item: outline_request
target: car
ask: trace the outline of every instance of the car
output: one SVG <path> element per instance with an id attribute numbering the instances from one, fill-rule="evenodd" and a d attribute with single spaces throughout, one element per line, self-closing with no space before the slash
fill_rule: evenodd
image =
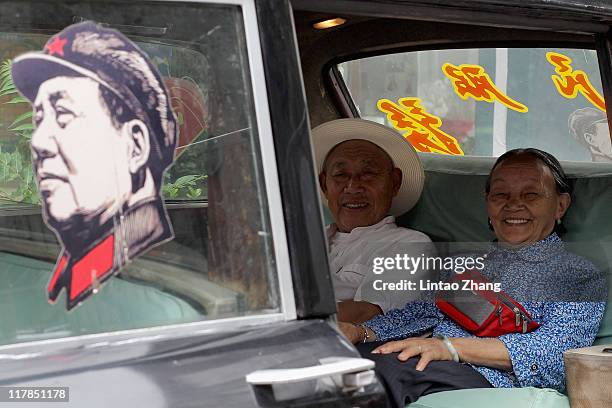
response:
<path id="1" fill-rule="evenodd" d="M 336 307 L 329 272 L 324 224 L 331 220 L 321 202 L 313 163 L 310 128 L 339 117 L 362 117 L 408 132 L 392 115 L 405 99 L 435 126 L 414 123 L 431 138 L 413 142 L 426 169 L 426 183 L 419 205 L 398 219 L 400 224 L 422 231 L 449 247 L 490 240 L 482 197 L 484 180 L 496 156 L 513 147 L 537 146 L 558 156 L 575 185 L 574 202 L 565 220 L 572 249 L 590 259 L 610 275 L 612 162 L 605 159 L 610 136 L 604 101 L 612 95 L 610 28 L 612 24 L 612 6 L 602 0 L 525 0 L 511 4 L 498 0 L 446 1 L 285 0 L 121 1 L 14 1 L 1 1 L 0 26 L 0 218 L 0 376 L 1 398 L 41 402 L 41 391 L 53 391 L 59 406 L 278 407 L 384 407 L 384 388 L 372 373 L 373 363 L 364 359 L 336 328 Z M 181 130 L 174 165 L 165 173 L 162 191 L 176 237 L 137 258 L 75 309 L 67 311 L 62 297 L 50 306 L 44 293 L 61 246 L 44 223 L 28 150 L 33 129 L 29 104 L 17 94 L 9 76 L 11 60 L 25 51 L 40 50 L 49 37 L 74 23 L 90 20 L 121 31 L 147 53 L 163 77 Z M 525 406 L 535 400 L 567 407 L 568 398 L 554 390 L 531 389 L 454 391 L 422 397 L 412 407 L 475 406 Z M 609 306 L 596 341 L 600 344 L 612 343 L 612 310 Z M 576 93 L 568 92 L 554 77 L 565 79 L 582 72 L 589 82 L 576 80 Z M 466 79 L 466 72 L 488 80 L 477 87 Z M 585 129 L 580 116 L 597 116 Z"/>
<path id="2" fill-rule="evenodd" d="M 2 2 L 2 17 L 2 114 L 0 202 L 1 262 L 0 384 L 4 387 L 3 403 L 57 399 L 65 406 L 234 407 L 261 406 L 373 406 L 384 402 L 383 386 L 374 378 L 371 361 L 363 360 L 338 331 L 334 322 L 335 305 L 325 257 L 326 248 L 321 223 L 309 220 L 321 219 L 312 170 L 307 123 L 292 122 L 286 108 L 279 109 L 268 102 L 279 97 L 285 87 L 280 76 L 273 85 L 266 77 L 263 59 L 293 58 L 294 68 L 285 80 L 298 85 L 297 53 L 293 45 L 265 51 L 259 18 L 261 7 L 274 7 L 274 2 L 263 4 L 241 1 L 196 3 Z M 33 133 L 31 106 L 16 90 L 10 74 L 12 59 L 26 51 L 41 50 L 48 39 L 69 25 L 90 20 L 122 31 L 144 51 L 163 77 L 180 130 L 174 162 L 161 189 L 174 231 L 174 239 L 135 259 L 105 284 L 93 287 L 92 296 L 66 311 L 66 293 L 50 305 L 44 292 L 60 250 L 60 242 L 44 222 L 31 163 L 29 143 Z M 304 158 L 299 169 L 278 154 L 286 148 L 274 140 L 275 128 L 298 126 L 305 136 L 291 151 Z M 291 164 L 294 192 L 281 191 L 279 176 Z M 312 204 L 297 206 L 304 189 L 311 192 Z M 301 87 L 293 90 L 302 97 L 294 107 L 306 113 Z M 291 205 L 280 193 L 293 194 Z M 277 135 L 289 142 L 286 132 Z"/>

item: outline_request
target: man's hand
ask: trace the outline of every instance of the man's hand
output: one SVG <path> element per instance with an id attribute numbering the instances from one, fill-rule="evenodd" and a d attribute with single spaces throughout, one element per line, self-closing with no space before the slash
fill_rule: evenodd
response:
<path id="1" fill-rule="evenodd" d="M 355 344 L 363 340 L 363 329 L 351 323 L 342 322 L 338 322 L 338 326 L 344 335 L 351 343 Z"/>
<path id="2" fill-rule="evenodd" d="M 376 334 L 370 329 L 366 327 L 344 322 L 338 322 L 338 326 L 342 332 L 349 341 L 354 344 L 364 341 L 366 337 L 366 330 L 367 332 L 367 342 L 376 341 Z"/>
<path id="3" fill-rule="evenodd" d="M 337 303 L 338 315 L 338 320 L 340 321 L 347 322 L 362 323 L 377 315 L 384 314 L 378 305 L 363 301 L 346 300 Z"/>
<path id="4" fill-rule="evenodd" d="M 400 361 L 405 361 L 412 357 L 422 356 L 416 366 L 416 371 L 423 371 L 431 361 L 440 360 L 452 360 L 452 356 L 443 341 L 439 339 L 429 338 L 425 339 L 419 338 L 411 338 L 409 339 L 388 342 L 382 345 L 373 350 L 372 353 L 382 354 L 399 353 L 397 357 Z"/>

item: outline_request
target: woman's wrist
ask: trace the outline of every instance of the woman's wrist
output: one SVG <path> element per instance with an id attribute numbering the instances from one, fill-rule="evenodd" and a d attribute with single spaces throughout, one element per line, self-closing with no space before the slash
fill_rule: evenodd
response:
<path id="1" fill-rule="evenodd" d="M 508 351 L 504 343 L 499 338 L 468 338 L 453 338 L 452 343 L 460 355 L 461 361 L 475 365 L 485 366 L 505 371 L 512 371 L 512 363 L 510 359 Z"/>
<path id="2" fill-rule="evenodd" d="M 461 362 L 461 360 L 458 353 L 456 349 L 448 337 L 444 335 L 436 335 L 434 337 L 442 341 L 443 343 L 446 347 L 450 354 L 453 361 L 457 362 Z"/>

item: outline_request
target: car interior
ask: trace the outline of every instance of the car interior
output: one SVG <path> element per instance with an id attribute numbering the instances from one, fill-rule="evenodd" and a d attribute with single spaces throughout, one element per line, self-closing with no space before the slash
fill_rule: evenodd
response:
<path id="1" fill-rule="evenodd" d="M 352 14 L 339 11 L 322 12 L 298 0 L 294 5 L 294 16 L 311 126 L 342 117 L 362 117 L 369 119 L 364 102 L 373 104 L 364 97 L 358 107 L 352 97 L 359 91 L 366 93 L 369 87 L 380 86 L 372 93 L 375 99 L 395 95 L 392 82 L 399 82 L 398 76 L 412 74 L 417 81 L 415 71 L 402 65 L 399 70 L 382 63 L 368 71 L 364 69 L 351 75 L 342 72 L 344 63 L 360 59 L 373 60 L 382 56 L 409 52 L 425 54 L 429 50 L 476 48 L 577 48 L 596 48 L 595 36 L 576 30 L 557 31 L 540 27 L 538 31 L 509 24 L 460 24 L 443 21 L 444 17 L 389 17 L 390 12 Z M 459 156 L 419 152 L 426 173 L 424 189 L 420 200 L 415 207 L 397 219 L 397 224 L 425 232 L 435 242 L 451 244 L 491 241 L 494 237 L 487 224 L 484 197 L 485 180 L 495 160 L 490 153 Z M 612 214 L 609 204 L 612 199 L 612 163 L 597 163 L 586 160 L 564 160 L 561 156 L 561 162 L 573 185 L 572 204 L 563 221 L 567 231 L 562 237 L 571 246 L 571 250 L 594 262 L 608 277 L 608 294 L 612 297 Z M 456 395 L 424 397 L 412 406 L 418 407 L 451 406 L 446 404 L 458 404 L 464 397 L 466 406 L 483 406 L 490 404 L 493 397 L 499 406 L 526 406 L 535 398 L 541 402 L 546 401 L 556 407 L 568 403 L 552 390 L 523 389 L 519 390 L 495 390 L 493 396 L 482 390 L 444 393 Z M 512 147 L 539 147 L 546 150 L 546 145 L 538 142 L 537 137 L 550 138 L 549 150 L 568 137 L 567 118 L 559 118 L 561 131 L 531 135 L 531 139 L 517 141 Z M 612 298 L 608 297 L 607 311 L 594 344 L 612 343 Z M 345 23 L 325 29 L 315 29 L 314 24 L 340 18 Z M 391 80 L 375 82 L 376 69 L 386 71 Z M 398 92 L 417 92 L 409 84 Z M 330 214 L 326 212 L 326 224 L 332 221 Z"/>

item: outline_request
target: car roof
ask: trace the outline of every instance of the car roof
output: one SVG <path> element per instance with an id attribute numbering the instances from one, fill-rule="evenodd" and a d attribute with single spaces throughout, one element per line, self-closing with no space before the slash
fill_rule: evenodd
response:
<path id="1" fill-rule="evenodd" d="M 297 10 L 304 10 L 324 12 L 350 12 L 350 14 L 389 17 L 400 17 L 471 23 L 477 21 L 499 22 L 501 25 L 510 26 L 514 23 L 518 25 L 525 25 L 522 19 L 542 19 L 567 20 L 607 24 L 612 22 L 612 2 L 604 0 L 515 0 L 511 2 L 504 0 L 359 0 L 344 1 L 324 0 L 292 0 L 292 6 Z M 531 21 L 536 24 L 534 28 L 540 28 L 537 21 Z M 546 24 L 541 20 L 539 24 Z"/>

